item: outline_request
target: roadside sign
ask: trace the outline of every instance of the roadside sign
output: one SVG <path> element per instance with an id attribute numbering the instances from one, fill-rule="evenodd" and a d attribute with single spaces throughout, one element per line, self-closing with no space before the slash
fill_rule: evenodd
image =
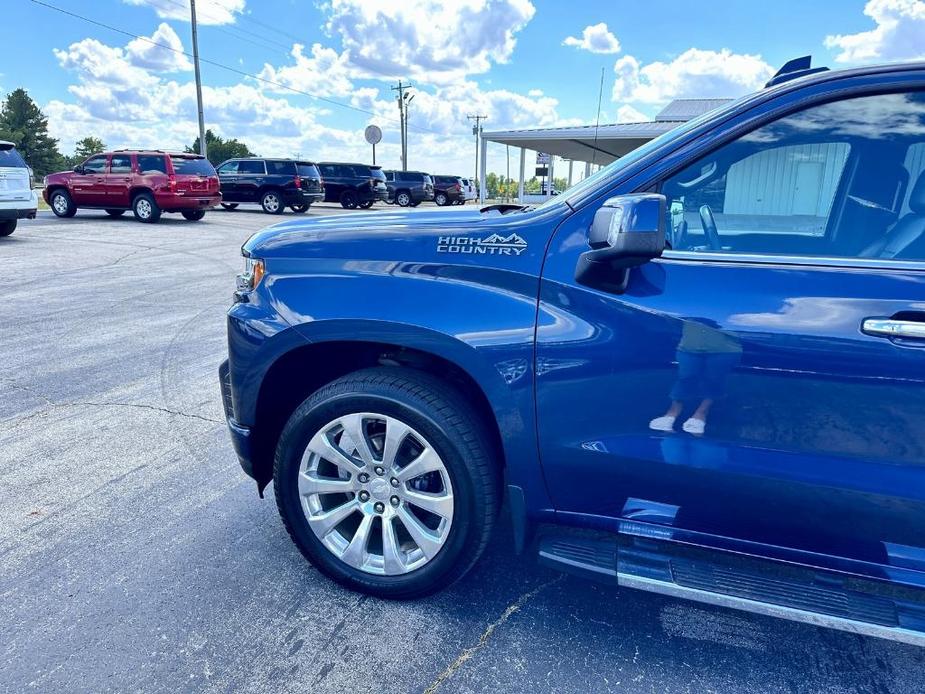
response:
<path id="1" fill-rule="evenodd" d="M 548 165 L 550 162 L 550 155 L 547 153 L 543 153 L 537 152 L 536 157 L 536 165 Z"/>
<path id="2" fill-rule="evenodd" d="M 366 141 L 370 144 L 374 145 L 379 143 L 382 138 L 382 131 L 377 125 L 370 125 L 366 127 L 364 134 Z"/>

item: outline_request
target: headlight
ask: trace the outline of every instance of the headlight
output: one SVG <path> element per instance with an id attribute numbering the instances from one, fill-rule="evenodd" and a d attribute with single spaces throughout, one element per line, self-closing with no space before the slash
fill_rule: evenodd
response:
<path id="1" fill-rule="evenodd" d="M 259 285 L 265 273 L 265 269 L 264 260 L 251 257 L 245 257 L 245 264 L 244 271 L 236 276 L 236 288 L 238 292 L 251 292 Z"/>

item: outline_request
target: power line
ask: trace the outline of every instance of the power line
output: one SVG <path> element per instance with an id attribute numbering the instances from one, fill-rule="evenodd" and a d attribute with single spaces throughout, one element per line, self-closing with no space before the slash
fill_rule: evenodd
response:
<path id="1" fill-rule="evenodd" d="M 207 58 L 200 57 L 201 62 L 220 68 L 237 75 L 248 78 L 324 102 L 339 107 L 394 122 L 396 120 L 372 111 L 307 92 L 282 83 L 253 74 Z M 192 54 L 165 44 L 159 43 L 149 38 L 87 17 L 40 0 L 29 0 L 34 4 L 39 5 L 85 22 L 126 36 L 144 41 L 152 45 L 192 58 Z M 432 134 L 439 134 L 436 130 L 415 126 L 415 130 Z"/>

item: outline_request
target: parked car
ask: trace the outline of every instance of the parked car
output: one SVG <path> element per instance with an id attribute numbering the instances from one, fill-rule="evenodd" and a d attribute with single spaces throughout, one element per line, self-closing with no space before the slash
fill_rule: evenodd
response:
<path id="1" fill-rule="evenodd" d="M 377 201 L 387 201 L 388 193 L 385 176 L 381 167 L 362 164 L 327 162 L 323 162 L 318 165 L 324 180 L 325 202 L 339 202 L 344 208 L 353 209 L 358 207 L 369 208 Z"/>
<path id="2" fill-rule="evenodd" d="M 264 230 L 246 241 L 236 303 L 228 312 L 229 360 L 219 369 L 230 432 L 243 467 L 262 490 L 272 479 L 279 511 L 295 544 L 324 574 L 360 592 L 405 599 L 442 589 L 467 572 L 483 549 L 506 496 L 517 551 L 531 551 L 545 564 L 619 585 L 925 645 L 925 67 L 923 62 L 819 72 L 806 59 L 790 62 L 761 90 L 669 131 L 538 206 L 497 205 L 449 216 L 438 212 L 350 219 Z"/>
<path id="3" fill-rule="evenodd" d="M 37 194 L 33 190 L 33 177 L 32 172 L 17 150 L 13 142 L 0 141 L 0 237 L 8 236 L 15 231 L 19 218 L 35 218 L 38 204 Z"/>
<path id="4" fill-rule="evenodd" d="M 150 223 L 157 222 L 163 212 L 180 212 L 187 220 L 196 221 L 202 219 L 206 211 L 222 202 L 218 176 L 210 161 L 197 154 L 167 152 L 160 150 L 119 150 L 112 152 L 93 155 L 72 170 L 46 175 L 43 197 L 58 217 L 73 217 L 78 209 L 104 209 L 111 217 L 119 217 L 127 210 L 131 210 L 138 221 Z"/>
<path id="5" fill-rule="evenodd" d="M 438 206 L 442 206 L 464 202 L 464 196 L 462 179 L 456 176 L 437 175 L 433 176 L 434 184 L 434 201 Z"/>
<path id="6" fill-rule="evenodd" d="M 404 207 L 410 206 L 415 207 L 424 201 L 432 201 L 434 197 L 434 189 L 433 180 L 429 174 L 423 172 L 409 171 L 398 171 L 388 170 L 384 172 L 387 183 L 388 197 L 387 202 Z"/>
<path id="7" fill-rule="evenodd" d="M 477 184 L 475 179 L 463 178 L 461 180 L 463 191 L 463 199 L 459 200 L 456 204 L 464 204 L 469 201 L 476 200 L 478 196 Z"/>
<path id="8" fill-rule="evenodd" d="M 287 206 L 297 213 L 304 213 L 315 203 L 324 200 L 324 189 L 318 167 L 311 162 L 288 159 L 251 157 L 231 159 L 221 163 L 217 169 L 221 184 L 222 205 L 225 209 L 233 210 L 241 203 L 259 203 L 265 212 L 271 214 L 281 214 Z"/>

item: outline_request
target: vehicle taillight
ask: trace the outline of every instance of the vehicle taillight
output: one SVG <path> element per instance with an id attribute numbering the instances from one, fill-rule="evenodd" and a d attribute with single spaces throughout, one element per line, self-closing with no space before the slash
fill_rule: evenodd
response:
<path id="1" fill-rule="evenodd" d="M 169 174 L 168 179 L 168 190 L 172 191 L 176 191 L 176 186 L 177 180 L 175 174 Z"/>
<path id="2" fill-rule="evenodd" d="M 301 179 L 297 174 L 294 179 L 294 186 L 297 188 L 301 188 Z"/>
<path id="3" fill-rule="evenodd" d="M 458 192 L 462 191 L 461 190 L 461 186 L 458 182 L 455 186 L 455 190 Z"/>

